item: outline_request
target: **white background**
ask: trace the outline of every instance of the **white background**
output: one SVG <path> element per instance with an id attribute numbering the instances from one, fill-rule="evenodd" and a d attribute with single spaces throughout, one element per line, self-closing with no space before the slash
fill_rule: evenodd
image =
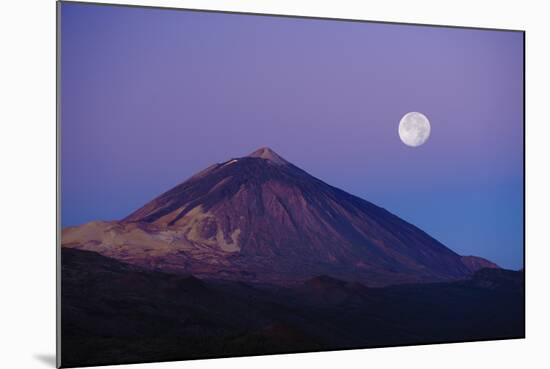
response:
<path id="1" fill-rule="evenodd" d="M 251 368 L 309 367 L 322 368 L 345 367 L 469 368 L 490 367 L 508 368 L 531 367 L 549 367 L 548 352 L 550 259 L 548 236 L 549 184 L 549 138 L 550 70 L 548 11 L 544 9 L 544 1 L 435 0 L 333 1 L 280 0 L 232 1 L 127 1 L 132 3 L 181 7 L 409 22 L 522 29 L 527 32 L 527 340 L 438 345 L 214 360 L 136 365 L 135 368 Z M 54 367 L 55 347 L 55 5 L 53 0 L 12 0 L 2 2 L 0 10 L 0 181 L 1 271 L 0 338 L 0 368 Z"/>

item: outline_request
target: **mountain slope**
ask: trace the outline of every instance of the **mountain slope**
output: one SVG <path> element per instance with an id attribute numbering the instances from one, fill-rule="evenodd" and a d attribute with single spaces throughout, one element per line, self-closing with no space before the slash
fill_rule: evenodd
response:
<path id="1" fill-rule="evenodd" d="M 132 263 L 153 268 L 190 273 L 209 278 L 233 279 L 260 282 L 293 282 L 324 274 L 348 280 L 360 281 L 368 285 L 383 285 L 408 282 L 426 282 L 459 279 L 471 273 L 471 269 L 464 263 L 461 257 L 421 230 L 380 207 L 325 183 L 290 163 L 268 148 L 262 148 L 249 155 L 211 166 L 146 204 L 119 222 L 95 222 L 63 230 L 63 246 L 90 250 Z"/>
<path id="2" fill-rule="evenodd" d="M 462 261 L 466 266 L 467 268 L 473 272 L 475 272 L 481 269 L 486 268 L 496 269 L 500 269 L 500 267 L 496 264 L 486 259 L 480 257 L 474 256 L 462 256 Z"/>

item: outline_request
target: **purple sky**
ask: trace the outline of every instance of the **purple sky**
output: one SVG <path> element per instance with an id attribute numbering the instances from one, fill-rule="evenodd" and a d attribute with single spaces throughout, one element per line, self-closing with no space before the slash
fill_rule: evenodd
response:
<path id="1" fill-rule="evenodd" d="M 270 146 L 284 158 L 333 185 L 380 205 L 425 230 L 458 253 L 480 255 L 509 268 L 521 268 L 523 257 L 523 33 L 511 32 L 335 21 L 62 3 L 61 37 L 62 221 L 64 227 L 99 219 L 119 219 L 210 164 L 245 155 L 261 146 Z M 406 147 L 396 133 L 400 118 L 409 111 L 423 112 L 430 120 L 433 132 L 425 145 L 417 148 Z"/>

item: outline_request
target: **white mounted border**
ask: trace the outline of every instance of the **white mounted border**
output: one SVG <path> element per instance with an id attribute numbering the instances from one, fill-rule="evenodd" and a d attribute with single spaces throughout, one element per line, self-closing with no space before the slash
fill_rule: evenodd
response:
<path id="1" fill-rule="evenodd" d="M 550 279 L 550 233 L 548 229 L 550 174 L 548 170 L 550 124 L 548 120 L 550 75 L 550 34 L 547 6 L 545 1 L 475 0 L 387 0 L 381 1 L 359 0 L 200 0 L 114 1 L 110 3 L 188 8 L 400 22 L 526 30 L 526 97 L 527 261 L 527 338 L 523 340 L 482 342 L 286 355 L 116 366 L 116 368 L 256 369 L 307 368 L 327 369 L 380 368 L 461 368 L 501 368 L 544 367 L 548 361 L 548 335 L 550 331 L 550 295 L 547 290 Z M 3 132 L 0 136 L 0 156 L 2 160 L 2 180 L 0 221 L 5 231 L 2 238 L 4 260 L 0 269 L 3 308 L 0 320 L 4 348 L 0 366 L 8 368 L 52 368 L 54 364 L 55 342 L 55 34 L 55 5 L 53 0 L 13 0 L 4 2 L 0 14 L 0 33 L 2 38 L 1 79 L 0 96 L 3 102 L 0 117 Z"/>

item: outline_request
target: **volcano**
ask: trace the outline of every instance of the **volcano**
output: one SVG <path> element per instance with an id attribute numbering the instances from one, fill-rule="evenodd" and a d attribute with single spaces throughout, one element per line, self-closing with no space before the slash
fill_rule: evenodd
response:
<path id="1" fill-rule="evenodd" d="M 62 246 L 92 251 L 137 266 L 172 272 L 190 274 L 200 278 L 235 280 L 262 283 L 296 283 L 321 275 L 376 286 L 405 283 L 417 283 L 455 280 L 464 278 L 472 273 L 475 257 L 463 258 L 423 231 L 386 210 L 367 201 L 330 185 L 311 175 L 286 160 L 269 148 L 261 148 L 247 156 L 232 159 L 209 167 L 154 199 L 120 221 L 98 221 L 63 229 Z"/>

